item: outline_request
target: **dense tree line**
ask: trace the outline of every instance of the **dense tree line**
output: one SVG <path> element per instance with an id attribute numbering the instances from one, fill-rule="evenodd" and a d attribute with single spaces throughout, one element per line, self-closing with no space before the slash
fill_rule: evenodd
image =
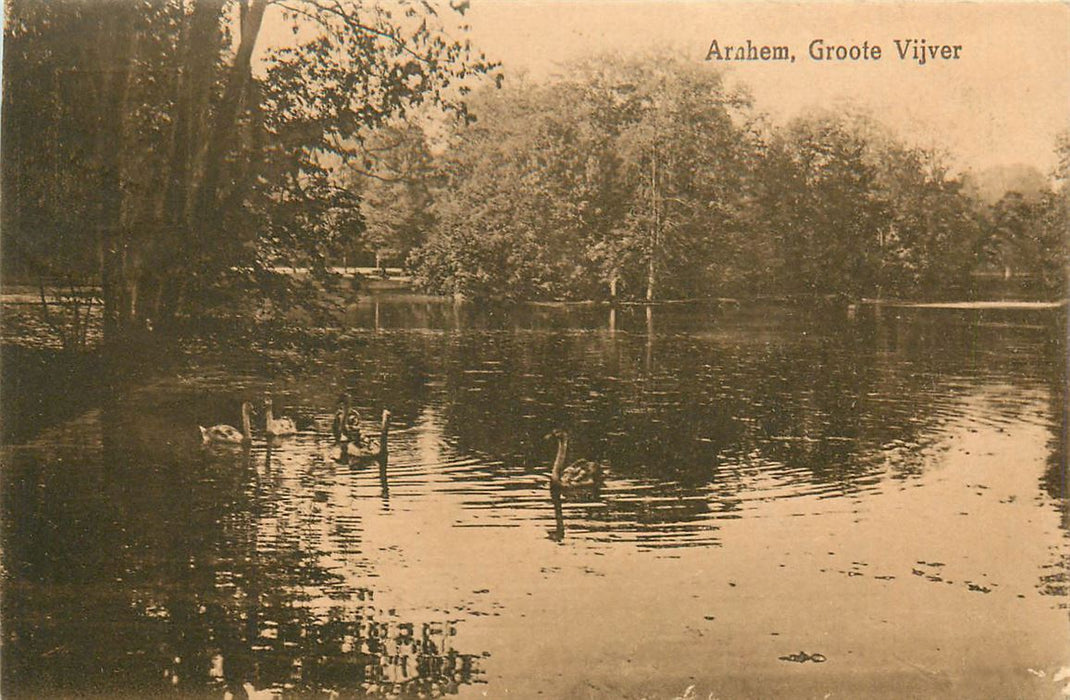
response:
<path id="1" fill-rule="evenodd" d="M 1048 288 L 1061 290 L 1066 266 L 1066 190 L 1016 205 L 1013 198 L 985 208 L 937 153 L 909 146 L 861 114 L 820 112 L 801 116 L 780 129 L 764 123 L 744 95 L 729 93 L 716 73 L 669 58 L 627 62 L 607 60 L 570 67 L 567 79 L 540 85 L 517 84 L 476 96 L 477 124 L 458 127 L 440 160 L 433 221 L 411 261 L 419 281 L 431 290 L 473 297 L 529 298 L 660 298 L 750 294 L 862 297 L 925 297 L 961 294 L 972 272 L 1005 261 L 1019 271 L 1041 273 Z"/>
<path id="2" fill-rule="evenodd" d="M 427 104 L 462 115 L 466 78 L 492 68 L 463 42 L 452 39 L 436 9 L 424 2 L 401 0 L 386 7 L 357 0 L 17 0 L 6 5 L 3 130 L 3 243 L 9 268 L 15 260 L 40 278 L 101 285 L 106 339 L 119 340 L 145 325 L 163 326 L 178 316 L 268 298 L 284 305 L 315 297 L 295 287 L 295 279 L 272 273 L 276 262 L 305 265 L 322 274 L 333 240 L 361 230 L 360 197 L 345 180 L 371 162 L 364 142 L 375 127 Z M 292 40 L 284 45 L 258 45 L 266 16 L 292 24 Z"/>

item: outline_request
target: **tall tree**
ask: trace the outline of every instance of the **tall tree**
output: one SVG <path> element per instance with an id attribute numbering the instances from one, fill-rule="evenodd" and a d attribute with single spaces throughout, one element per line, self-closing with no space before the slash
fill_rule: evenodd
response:
<path id="1" fill-rule="evenodd" d="M 882 200 L 877 195 L 877 169 L 867 156 L 867 141 L 859 131 L 846 122 L 831 115 L 820 114 L 790 123 L 784 134 L 791 167 L 798 173 L 792 184 L 801 188 L 785 200 L 792 202 L 783 218 L 789 229 L 784 239 L 787 251 L 786 258 L 792 261 L 791 277 L 786 281 L 789 289 L 795 293 L 818 294 L 839 293 L 857 295 L 864 293 L 876 278 L 881 232 L 886 229 L 887 213 Z"/>
<path id="2" fill-rule="evenodd" d="M 624 118 L 617 143 L 622 158 L 620 174 L 628 194 L 627 214 L 615 233 L 638 247 L 638 256 L 643 262 L 644 298 L 649 301 L 662 296 L 662 288 L 673 294 L 697 295 L 717 281 L 708 276 L 730 247 L 730 240 L 739 228 L 745 191 L 751 168 L 751 141 L 743 126 L 749 102 L 743 96 L 726 91 L 718 74 L 670 59 L 654 59 L 641 63 L 624 63 L 600 74 L 602 88 L 608 91 Z"/>
<path id="3" fill-rule="evenodd" d="M 354 0 L 148 0 L 144 3 L 19 0 L 10 4 L 5 36 L 5 94 L 20 109 L 4 109 L 5 178 L 4 242 L 47 267 L 53 261 L 68 267 L 52 246 L 35 243 L 44 228 L 66 247 L 78 248 L 77 264 L 87 266 L 94 256 L 104 296 L 106 337 L 116 341 L 151 318 L 160 324 L 220 291 L 277 290 L 287 287 L 271 277 L 271 258 L 292 251 L 322 257 L 322 237 L 332 234 L 328 225 L 303 229 L 304 217 L 291 217 L 283 236 L 275 220 L 281 210 L 298 202 L 333 217 L 359 205 L 339 184 L 339 163 L 358 154 L 366 131 L 424 102 L 463 112 L 464 80 L 491 68 L 464 43 L 449 38 L 432 5 L 399 0 L 388 7 Z M 263 73 L 253 70 L 262 25 L 272 12 L 294 23 L 294 45 L 267 47 L 269 65 Z"/>
<path id="4" fill-rule="evenodd" d="M 377 131 L 368 139 L 369 171 L 356 173 L 354 184 L 361 194 L 361 215 L 365 226 L 363 245 L 374 255 L 376 267 L 381 267 L 385 258 L 404 263 L 412 250 L 424 242 L 433 224 L 432 207 L 436 173 L 424 129 L 418 123 L 411 122 L 385 126 Z"/>

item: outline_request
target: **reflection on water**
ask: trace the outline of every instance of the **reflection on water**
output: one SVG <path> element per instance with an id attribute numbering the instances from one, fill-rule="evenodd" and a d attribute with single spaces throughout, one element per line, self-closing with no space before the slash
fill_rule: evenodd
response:
<path id="1" fill-rule="evenodd" d="M 691 685 L 729 697 L 753 697 L 814 688 L 866 695 L 859 679 L 898 678 L 922 695 L 1025 694 L 1052 690 L 1027 670 L 1070 660 L 1067 631 L 1064 324 L 1057 311 L 860 311 L 852 318 L 826 318 L 779 309 L 540 307 L 488 310 L 407 295 L 374 299 L 351 308 L 341 347 L 302 354 L 200 351 L 175 375 L 125 387 L 103 405 L 3 453 L 4 696 L 25 697 L 70 693 L 239 695 L 245 690 L 437 697 L 448 694 L 671 696 Z M 389 464 L 340 464 L 329 433 L 334 399 L 344 388 L 365 417 L 392 410 Z M 299 435 L 267 445 L 258 432 L 250 448 L 201 448 L 196 425 L 236 420 L 241 402 L 267 393 L 299 423 Z M 603 486 L 591 493 L 554 492 L 547 481 L 555 446 L 542 437 L 558 426 L 571 431 L 573 455 L 610 464 Z M 799 658 L 803 644 L 820 644 L 822 676 L 786 676 L 783 659 Z M 993 666 L 984 641 L 1011 624 L 1023 641 Z M 956 616 L 976 619 L 975 630 L 952 632 Z M 918 665 L 932 670 L 937 687 L 915 679 Z M 731 669 L 732 659 L 752 669 L 746 679 Z M 733 649 L 711 662 L 709 648 Z"/>
<path id="2" fill-rule="evenodd" d="M 81 423 L 43 436 L 36 447 L 11 450 L 5 468 L 6 642 L 20 651 L 5 657 L 5 682 L 14 692 L 27 685 L 31 694 L 70 688 L 117 694 L 157 693 L 169 687 L 190 693 L 239 688 L 245 682 L 261 688 L 295 691 L 332 690 L 450 694 L 480 678 L 478 655 L 458 650 L 453 643 L 459 612 L 440 609 L 409 617 L 376 596 L 374 557 L 363 551 L 360 510 L 353 507 L 359 487 L 348 470 L 324 459 L 332 445 L 305 434 L 275 449 L 265 445 L 199 448 L 188 436 L 166 431 L 152 441 L 153 425 L 137 425 L 146 406 L 112 405 Z M 94 443 L 98 435 L 109 435 L 102 452 Z M 154 391 L 137 399 L 156 401 Z"/>

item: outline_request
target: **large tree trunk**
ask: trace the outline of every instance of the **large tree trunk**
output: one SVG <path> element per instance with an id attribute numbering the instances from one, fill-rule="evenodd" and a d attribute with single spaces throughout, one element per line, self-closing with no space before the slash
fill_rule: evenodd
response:
<path id="1" fill-rule="evenodd" d="M 177 309 L 178 279 L 190 274 L 190 267 L 197 264 L 196 227 L 194 208 L 199 173 L 206 158 L 223 157 L 209 152 L 205 145 L 210 124 L 212 89 L 217 79 L 216 66 L 222 47 L 223 0 L 195 0 L 180 29 L 179 45 L 183 51 L 176 64 L 180 67 L 174 83 L 174 120 L 170 135 L 165 192 L 162 216 L 162 234 L 156 238 L 156 249 L 147 262 L 146 276 L 151 277 L 153 286 L 152 299 L 146 310 L 155 328 L 163 330 L 172 326 Z M 177 256 L 172 253 L 179 249 L 187 251 L 187 255 Z"/>
<path id="2" fill-rule="evenodd" d="M 172 133 L 168 180 L 164 217 L 172 237 L 177 238 L 189 230 L 196 162 L 196 143 L 202 140 L 208 120 L 211 91 L 215 78 L 215 65 L 220 49 L 222 6 L 221 0 L 197 0 L 189 17 L 182 29 L 181 43 L 185 48 L 181 71 L 175 84 L 175 102 L 177 106 Z"/>
<path id="3" fill-rule="evenodd" d="M 223 95 L 214 116 L 208 138 L 203 174 L 195 195 L 193 212 L 194 240 L 203 241 L 217 233 L 223 218 L 220 204 L 223 197 L 224 171 L 227 161 L 227 157 L 237 140 L 237 126 L 251 77 L 251 61 L 268 0 L 241 0 L 241 37 L 234 61 L 228 74 Z"/>
<path id="4" fill-rule="evenodd" d="M 96 155 L 100 173 L 99 188 L 97 193 L 99 237 L 102 254 L 101 267 L 104 342 L 110 345 L 119 344 L 129 328 L 130 310 L 125 259 L 128 242 L 123 220 L 122 167 L 122 149 L 127 101 L 136 36 L 136 31 L 126 9 L 117 5 L 102 12 L 101 35 L 110 39 L 99 64 L 103 71 L 98 112 L 98 150 Z"/>
<path id="5" fill-rule="evenodd" d="M 231 157 L 240 144 L 238 128 L 246 104 L 256 99 L 252 93 L 251 60 L 268 0 L 241 0 L 240 40 L 234 61 L 224 77 L 223 94 L 213 110 L 212 93 L 218 79 L 217 64 L 223 46 L 222 33 L 225 0 L 194 0 L 192 10 L 182 31 L 185 50 L 181 62 L 183 70 L 175 86 L 175 120 L 171 136 L 164 221 L 168 234 L 163 237 L 165 251 L 180 248 L 187 252 L 182 257 L 158 255 L 151 261 L 156 277 L 156 291 L 152 304 L 156 328 L 164 329 L 172 325 L 183 304 L 184 292 L 192 267 L 206 278 L 214 271 L 202 269 L 209 256 L 206 247 L 228 245 L 228 240 L 220 236 L 226 209 L 241 200 L 242 191 L 234 182 L 243 179 L 246 170 Z"/>
<path id="6" fill-rule="evenodd" d="M 658 197 L 658 172 L 657 147 L 655 142 L 652 154 L 651 165 L 651 200 L 652 222 L 651 239 L 648 263 L 648 270 L 646 296 L 646 300 L 651 303 L 654 299 L 657 269 L 657 258 L 660 246 L 660 217 Z"/>

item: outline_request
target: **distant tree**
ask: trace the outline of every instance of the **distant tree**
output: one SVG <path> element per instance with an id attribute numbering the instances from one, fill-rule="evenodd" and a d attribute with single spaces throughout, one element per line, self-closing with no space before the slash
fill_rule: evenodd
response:
<path id="1" fill-rule="evenodd" d="M 850 113 L 844 114 L 819 113 L 797 120 L 775 134 L 764 156 L 763 177 L 758 204 L 759 218 L 766 218 L 771 252 L 771 270 L 779 279 L 778 287 L 793 293 L 848 296 L 920 296 L 963 284 L 970 268 L 969 252 L 977 239 L 977 222 L 972 202 L 937 154 L 906 146 L 866 116 Z"/>
<path id="2" fill-rule="evenodd" d="M 366 226 L 360 243 L 374 255 L 377 268 L 387 259 L 404 262 L 412 250 L 424 242 L 433 225 L 432 207 L 436 173 L 424 130 L 415 122 L 384 126 L 367 140 L 368 170 L 354 174 L 352 185 L 361 195 L 361 214 Z"/>
<path id="3" fill-rule="evenodd" d="M 1048 177 L 1035 166 L 1020 164 L 988 167 L 978 172 L 970 172 L 963 178 L 972 195 L 988 205 L 994 204 L 1008 192 L 1017 192 L 1030 199 L 1036 199 L 1049 189 Z"/>
<path id="4" fill-rule="evenodd" d="M 877 169 L 868 157 L 866 136 L 846 121 L 825 113 L 793 121 L 784 131 L 779 148 L 786 156 L 781 162 L 794 174 L 781 180 L 789 189 L 780 200 L 775 217 L 783 227 L 784 260 L 790 261 L 784 282 L 786 289 L 794 293 L 859 295 L 870 292 L 877 275 L 881 237 L 888 227 L 888 214 L 885 204 L 878 195 Z"/>
<path id="5" fill-rule="evenodd" d="M 480 122 L 457 129 L 441 161 L 447 181 L 436 193 L 434 233 L 413 255 L 418 280 L 433 291 L 511 298 L 591 298 L 623 296 L 646 299 L 737 292 L 852 298 L 889 296 L 915 298 L 951 295 L 963 290 L 985 244 L 980 206 L 965 179 L 952 174 L 942 154 L 909 146 L 866 115 L 851 111 L 812 113 L 777 129 L 763 123 L 744 96 L 726 92 L 717 74 L 671 60 L 654 58 L 641 61 L 598 60 L 571 65 L 567 77 L 546 85 L 521 85 L 478 96 Z M 1030 269 L 1059 268 L 1045 251 L 1060 250 L 1051 233 L 1041 242 L 1021 233 L 1013 236 L 1028 253 Z M 1044 205 L 1049 228 L 1030 226 L 1030 235 L 1058 231 L 1058 207 Z M 1049 199 L 1035 197 L 1030 206 L 1039 207 Z M 1008 209 L 1004 225 L 1015 227 Z"/>
<path id="6" fill-rule="evenodd" d="M 750 106 L 745 97 L 726 92 L 719 74 L 671 59 L 653 59 L 642 62 L 610 64 L 595 73 L 591 84 L 617 106 L 616 148 L 621 158 L 619 176 L 626 194 L 624 218 L 610 234 L 618 253 L 643 262 L 643 295 L 648 301 L 661 297 L 663 290 L 676 295 L 704 294 L 712 281 L 707 274 L 730 254 L 730 242 L 740 229 L 743 197 L 751 170 L 749 143 L 746 132 L 733 120 Z"/>
<path id="7" fill-rule="evenodd" d="M 977 270 L 997 270 L 1008 276 L 1020 274 L 1035 275 L 1043 289 L 1049 292 L 1063 294 L 1067 293 L 1067 273 L 1070 261 L 1070 130 L 1058 135 L 1055 147 L 1057 163 L 1051 175 L 1050 185 L 1038 192 L 1023 193 L 1011 190 L 986 208 L 974 250 L 973 268 Z"/>
<path id="8" fill-rule="evenodd" d="M 559 159 L 561 141 L 574 137 L 569 121 L 569 103 L 561 93 L 545 87 L 524 86 L 506 87 L 498 94 L 487 92 L 477 96 L 472 105 L 480 118 L 472 125 L 459 124 L 440 163 L 445 179 L 435 194 L 436 227 L 424 246 L 411 259 L 419 281 L 432 290 L 475 297 L 536 298 L 567 296 L 574 268 L 582 265 L 582 240 L 573 229 L 576 197 L 564 195 L 570 180 L 560 180 L 566 164 Z"/>
<path id="9" fill-rule="evenodd" d="M 1040 200 L 1031 200 L 1016 192 L 1009 193 L 992 206 L 985 236 L 980 240 L 982 260 L 1008 274 L 1032 273 L 1038 275 L 1043 286 L 1050 290 L 1065 291 L 1068 243 L 1067 222 L 1067 198 L 1065 193 L 1048 191 Z"/>
<path id="10" fill-rule="evenodd" d="M 1046 290 L 1064 297 L 1070 292 L 1070 193 L 1064 185 L 1061 189 L 1047 194 L 1042 204 L 1041 213 L 1038 218 L 1034 244 L 1038 254 L 1036 269 Z"/>
<path id="11" fill-rule="evenodd" d="M 1042 216 L 1040 218 L 1040 247 L 1044 252 L 1039 268 L 1045 285 L 1050 290 L 1064 296 L 1070 294 L 1070 127 L 1059 133 L 1056 138 L 1055 153 L 1058 161 L 1052 174 L 1054 188 L 1045 196 Z"/>
<path id="12" fill-rule="evenodd" d="M 1063 193 L 1067 193 L 1067 188 L 1070 183 L 1070 127 L 1059 133 L 1056 138 L 1055 152 L 1057 157 L 1057 163 L 1052 174 L 1058 185 L 1059 190 Z"/>
<path id="13" fill-rule="evenodd" d="M 963 182 L 949 174 L 948 168 L 937 154 L 887 141 L 877 152 L 879 195 L 885 203 L 888 216 L 887 228 L 879 236 L 878 292 L 908 297 L 927 295 L 965 286 L 974 261 L 969 255 L 978 237 L 979 223 L 974 204 L 964 192 Z"/>

